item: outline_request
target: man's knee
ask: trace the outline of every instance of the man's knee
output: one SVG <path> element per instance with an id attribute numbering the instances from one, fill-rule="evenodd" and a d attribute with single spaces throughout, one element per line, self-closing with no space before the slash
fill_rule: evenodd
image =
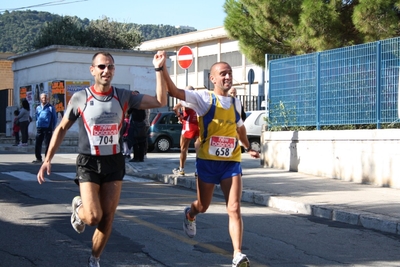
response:
<path id="1" fill-rule="evenodd" d="M 85 218 L 84 222 L 88 225 L 93 226 L 98 225 L 102 219 L 103 215 L 102 212 L 88 212 L 90 213 L 85 213 Z"/>
<path id="2" fill-rule="evenodd" d="M 236 201 L 232 203 L 228 203 L 227 208 L 226 206 L 227 211 L 230 216 L 240 216 L 240 203 L 237 201 Z"/>
<path id="3" fill-rule="evenodd" d="M 198 202 L 194 204 L 194 209 L 199 213 L 204 213 L 208 210 L 209 206 L 210 205 L 203 205 L 199 200 Z"/>

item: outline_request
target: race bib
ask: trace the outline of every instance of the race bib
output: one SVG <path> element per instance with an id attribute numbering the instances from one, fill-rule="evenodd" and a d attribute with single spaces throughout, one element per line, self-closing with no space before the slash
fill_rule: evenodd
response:
<path id="1" fill-rule="evenodd" d="M 233 152 L 235 148 L 236 139 L 232 137 L 216 136 L 212 136 L 210 139 L 209 150 L 209 154 L 220 157 L 231 157 Z"/>
<path id="2" fill-rule="evenodd" d="M 92 144 L 96 146 L 104 146 L 113 145 L 118 142 L 119 134 L 118 128 L 118 124 L 114 123 L 116 124 L 96 124 L 92 126 L 92 133 L 91 137 L 92 141 Z"/>

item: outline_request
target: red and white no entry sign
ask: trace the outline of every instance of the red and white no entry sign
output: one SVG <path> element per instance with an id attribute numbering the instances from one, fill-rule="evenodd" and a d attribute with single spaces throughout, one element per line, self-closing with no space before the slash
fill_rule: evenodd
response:
<path id="1" fill-rule="evenodd" d="M 177 55 L 177 59 L 179 66 L 183 69 L 188 69 L 191 65 L 193 62 L 193 53 L 190 47 L 186 46 L 182 46 L 179 50 Z"/>

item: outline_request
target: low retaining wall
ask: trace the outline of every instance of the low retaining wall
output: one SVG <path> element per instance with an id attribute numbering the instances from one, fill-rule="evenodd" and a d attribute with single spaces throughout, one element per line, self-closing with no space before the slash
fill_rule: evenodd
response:
<path id="1" fill-rule="evenodd" d="M 380 130 L 352 130 L 330 131 L 291 131 L 279 132 L 263 131 L 261 137 L 262 152 L 261 155 L 261 165 L 269 167 L 282 169 L 314 175 L 333 178 L 360 183 L 365 183 L 396 188 L 400 188 L 400 129 L 382 129 Z"/>

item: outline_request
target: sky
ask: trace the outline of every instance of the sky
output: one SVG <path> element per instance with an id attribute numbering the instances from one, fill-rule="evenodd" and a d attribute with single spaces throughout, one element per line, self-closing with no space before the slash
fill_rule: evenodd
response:
<path id="1" fill-rule="evenodd" d="M 31 10 L 44 11 L 61 15 L 76 16 L 82 19 L 87 18 L 90 20 L 99 19 L 106 16 L 114 21 L 127 23 L 146 24 L 159 24 L 175 26 L 191 26 L 198 30 L 202 30 L 222 26 L 226 15 L 223 9 L 224 0 L 205 0 L 195 1 L 173 0 L 109 0 L 15 0 L 11 1 L 1 1 L 0 6 L 0 14 L 6 10 L 10 11 L 17 10 Z"/>

